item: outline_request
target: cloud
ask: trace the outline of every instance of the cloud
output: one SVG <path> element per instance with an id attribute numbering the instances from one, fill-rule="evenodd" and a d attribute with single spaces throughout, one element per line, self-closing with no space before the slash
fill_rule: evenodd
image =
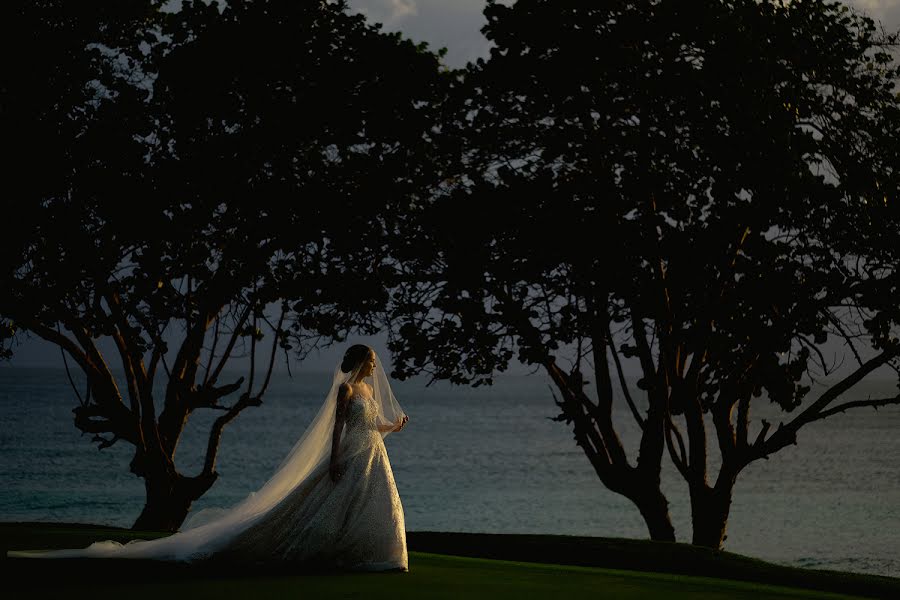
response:
<path id="1" fill-rule="evenodd" d="M 370 21 L 379 22 L 389 27 L 418 14 L 418 4 L 417 0 L 356 0 L 351 2 L 351 7 L 357 12 L 364 14 Z"/>
<path id="2" fill-rule="evenodd" d="M 417 41 L 426 41 L 432 49 L 447 47 L 448 52 L 444 62 L 453 67 L 459 67 L 480 57 L 488 57 L 490 44 L 479 31 L 486 23 L 482 12 L 485 5 L 484 0 L 350 0 L 351 8 L 366 15 L 369 20 L 383 23 L 386 31 L 401 31 L 403 35 Z M 861 11 L 882 24 L 889 31 L 900 28 L 900 0 L 842 0 L 847 4 Z"/>
<path id="3" fill-rule="evenodd" d="M 369 21 L 383 23 L 385 31 L 397 31 L 417 42 L 425 41 L 433 51 L 444 46 L 449 50 L 444 62 L 453 67 L 461 67 L 468 61 L 488 56 L 489 43 L 479 31 L 486 23 L 482 12 L 485 6 L 485 0 L 348 0 L 352 9 L 365 15 Z"/>
<path id="4" fill-rule="evenodd" d="M 900 26 L 900 0 L 848 0 L 847 4 L 859 10 L 875 20 L 881 22 L 887 30 L 897 30 Z"/>
<path id="5" fill-rule="evenodd" d="M 394 19 L 402 18 L 411 15 L 417 14 L 418 10 L 415 0 L 390 0 L 391 15 L 393 20 Z"/>

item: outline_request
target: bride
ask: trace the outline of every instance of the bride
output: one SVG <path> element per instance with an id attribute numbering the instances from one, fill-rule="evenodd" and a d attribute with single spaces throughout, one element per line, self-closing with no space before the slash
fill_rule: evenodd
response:
<path id="1" fill-rule="evenodd" d="M 110 540 L 92 543 L 88 548 L 41 551 L 8 551 L 7 556 L 51 558 L 92 557 L 155 559 L 193 562 L 201 559 L 232 560 L 265 564 L 287 563 L 305 567 L 357 570 L 408 570 L 404 514 L 383 439 L 390 432 L 402 430 L 408 419 L 397 403 L 375 351 L 359 343 L 348 348 L 341 363 L 335 369 L 331 387 L 320 411 L 273 475 L 258 491 L 229 509 L 206 509 L 193 516 L 177 534 L 154 540 L 133 540 L 124 545 Z"/>

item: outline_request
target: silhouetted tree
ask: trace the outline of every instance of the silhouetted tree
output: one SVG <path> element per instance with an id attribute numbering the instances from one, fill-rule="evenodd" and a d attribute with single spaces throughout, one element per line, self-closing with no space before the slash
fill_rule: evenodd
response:
<path id="1" fill-rule="evenodd" d="M 744 467 L 793 443 L 801 426 L 853 407 L 900 404 L 900 397 L 853 399 L 854 386 L 881 367 L 898 369 L 900 214 L 900 104 L 895 94 L 899 68 L 888 53 L 897 36 L 878 35 L 873 23 L 836 2 L 725 0 L 700 3 L 625 0 L 593 4 L 522 0 L 509 7 L 488 0 L 486 36 L 496 44 L 489 60 L 470 64 L 456 85 L 456 104 L 445 116 L 444 147 L 456 165 L 456 177 L 445 177 L 395 250 L 406 275 L 392 305 L 396 377 L 426 371 L 434 379 L 488 384 L 514 358 L 547 371 L 558 393 L 559 419 L 572 423 L 576 440 L 605 486 L 631 500 L 639 508 L 653 539 L 675 539 L 659 477 L 664 445 L 690 489 L 694 544 L 721 547 L 735 480 Z M 788 412 L 805 407 L 771 433 L 768 421 L 751 434 L 751 402 L 763 396 Z M 642 430 L 637 461 L 630 461 L 614 418 L 629 413 Z M 715 481 L 710 485 L 706 431 L 712 425 L 722 458 Z M 822 345 L 841 339 L 852 364 L 836 372 Z M 841 375 L 817 398 L 810 397 L 811 383 L 824 375 Z M 622 364 L 633 357 L 643 376 L 630 390 Z M 592 372 L 595 395 L 586 387 L 585 371 Z"/>
<path id="2" fill-rule="evenodd" d="M 87 390 L 76 392 L 75 425 L 103 449 L 123 439 L 135 447 L 130 470 L 146 482 L 146 505 L 133 527 L 175 531 L 194 502 L 217 480 L 216 456 L 224 427 L 247 407 L 260 405 L 278 352 L 294 349 L 301 357 L 315 345 L 343 339 L 351 332 L 373 333 L 387 295 L 381 281 L 384 241 L 393 227 L 390 215 L 410 199 L 427 157 L 433 109 L 443 84 L 438 55 L 350 14 L 344 2 L 255 1 L 219 5 L 187 1 L 176 14 L 159 11 L 160 2 L 18 2 L 5 24 L 19 37 L 4 49 L 18 56 L 13 78 L 3 81 L 3 121 L 16 124 L 9 146 L 26 153 L 17 164 L 22 170 L 4 239 L 0 308 L 5 355 L 10 356 L 21 331 L 52 341 L 86 376 Z M 192 413 L 199 409 L 222 411 L 210 429 L 202 471 L 183 475 L 174 464 L 177 444 Z M 248 380 L 220 381 L 226 363 L 249 340 Z M 124 372 L 124 393 L 96 341 L 103 337 L 113 340 Z M 163 332 L 180 326 L 184 334 L 171 362 Z M 269 334 L 264 372 L 256 374 L 257 347 Z M 154 397 L 153 387 L 160 365 L 166 374 L 163 398 Z"/>

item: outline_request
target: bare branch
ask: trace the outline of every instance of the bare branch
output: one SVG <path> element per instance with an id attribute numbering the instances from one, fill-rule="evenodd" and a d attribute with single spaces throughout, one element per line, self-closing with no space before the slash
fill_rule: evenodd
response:
<path id="1" fill-rule="evenodd" d="M 254 310 L 253 327 L 253 331 L 251 335 L 250 364 L 250 369 L 248 387 L 248 393 L 252 394 L 255 372 L 255 358 L 257 341 L 258 319 Z"/>
<path id="2" fill-rule="evenodd" d="M 815 420 L 824 419 L 837 413 L 842 412 L 850 408 L 863 407 L 872 407 L 876 409 L 880 406 L 900 405 L 900 395 L 890 398 L 861 400 L 848 402 L 837 405 L 821 412 Z"/>
<path id="3" fill-rule="evenodd" d="M 216 347 L 219 337 L 220 315 L 216 314 L 213 337 L 213 341 L 206 367 L 203 382 L 204 387 L 208 382 L 210 373 L 210 369 L 214 359 Z"/>
<path id="4" fill-rule="evenodd" d="M 727 392 L 728 399 L 720 398 L 711 409 L 714 427 L 716 432 L 719 449 L 722 457 L 722 467 L 733 464 L 733 456 L 737 446 L 736 433 L 731 421 L 734 407 L 738 400 L 735 396 L 733 388 Z"/>
<path id="5" fill-rule="evenodd" d="M 814 402 L 789 423 L 780 425 L 768 440 L 763 441 L 760 437 L 753 445 L 754 452 L 748 456 L 746 460 L 754 460 L 776 452 L 788 445 L 797 443 L 797 431 L 806 424 L 823 418 L 823 412 L 828 406 L 833 401 L 862 380 L 870 373 L 885 364 L 900 354 L 900 344 L 886 351 L 864 363 L 861 367 L 831 387 Z M 833 409 L 829 409 L 828 414 L 833 414 Z"/>
<path id="6" fill-rule="evenodd" d="M 638 424 L 643 429 L 645 421 L 640 415 L 632 398 L 625 378 L 623 369 L 610 328 L 607 325 L 607 334 L 610 340 L 609 345 L 617 371 L 619 382 L 624 396 L 633 416 Z"/>
<path id="7" fill-rule="evenodd" d="M 66 356 L 66 352 L 61 345 L 60 350 L 68 380 L 81 406 L 85 406 L 89 400 L 90 383 L 88 380 L 86 394 L 87 400 L 82 399 L 82 398 L 76 387 L 70 371 Z M 59 325 L 57 322 L 57 332 L 62 336 Z"/>
<path id="8" fill-rule="evenodd" d="M 739 394 L 738 405 L 738 411 L 736 437 L 736 445 L 739 451 L 743 452 L 747 449 L 750 407 L 751 394 L 748 390 L 744 390 Z"/>
<path id="9" fill-rule="evenodd" d="M 282 307 L 282 312 L 277 325 L 274 329 L 273 336 L 273 341 L 267 373 L 262 387 L 258 395 L 261 397 L 265 392 L 269 383 L 273 369 L 275 357 L 277 352 L 277 346 L 281 329 L 287 311 L 287 307 L 286 305 Z"/>
<path id="10" fill-rule="evenodd" d="M 140 402 L 140 392 L 141 386 L 137 380 L 137 374 L 132 361 L 132 357 L 124 339 L 120 329 L 116 326 L 113 331 L 113 337 L 120 355 L 125 376 L 130 400 L 131 409 L 137 418 L 140 418 L 141 413 Z"/>
<path id="11" fill-rule="evenodd" d="M 672 416 L 667 410 L 665 423 L 666 425 L 666 444 L 673 462 L 680 473 L 687 480 L 689 477 L 689 472 L 687 466 L 687 452 L 681 432 L 672 419 Z M 678 443 L 679 451 L 676 452 L 672 438 L 674 432 Z"/>
<path id="12" fill-rule="evenodd" d="M 800 342 L 815 352 L 819 359 L 819 363 L 823 369 L 823 373 L 826 377 L 830 372 L 825 357 L 817 345 L 806 337 L 802 335 L 798 335 L 797 338 Z"/>
<path id="13" fill-rule="evenodd" d="M 92 439 L 93 442 L 99 442 L 98 446 L 98 450 L 102 450 L 111 446 L 117 442 L 120 438 L 119 436 L 114 434 L 112 438 L 105 438 L 99 435 L 95 435 Z"/>
<path id="14" fill-rule="evenodd" d="M 654 391 L 657 386 L 655 380 L 656 376 L 656 367 L 654 366 L 650 346 L 647 341 L 645 329 L 642 321 L 633 310 L 631 314 L 632 334 L 637 346 L 639 359 L 643 370 L 645 380 L 649 380 L 650 389 Z"/>
<path id="15" fill-rule="evenodd" d="M 35 333 L 40 337 L 61 347 L 73 357 L 85 373 L 94 392 L 99 392 L 100 401 L 106 404 L 123 406 L 119 392 L 114 379 L 102 357 L 99 363 L 87 352 L 65 335 L 33 319 L 19 319 L 18 322 L 25 328 Z M 86 336 L 82 328 L 80 332 L 76 329 L 73 333 L 80 339 Z M 90 345 L 94 354 L 100 355 L 88 336 L 87 341 Z"/>
<path id="16" fill-rule="evenodd" d="M 237 321 L 225 350 L 211 377 L 208 384 L 214 386 L 226 362 L 230 356 L 234 346 L 240 334 L 241 329 L 252 311 L 252 304 L 248 303 L 244 311 Z"/>
<path id="17" fill-rule="evenodd" d="M 594 428 L 590 426 L 590 422 L 584 413 L 583 405 L 576 400 L 576 396 L 565 373 L 558 367 L 552 359 L 548 359 L 544 365 L 549 375 L 563 395 L 563 400 L 558 403 L 562 409 L 567 421 L 572 421 L 576 442 L 585 452 L 598 474 L 603 478 L 613 464 L 605 444 Z"/>
<path id="18" fill-rule="evenodd" d="M 761 447 L 765 438 L 766 434 L 772 425 L 765 419 L 761 419 L 762 427 L 760 431 L 754 441 L 752 445 L 754 448 Z"/>
<path id="19" fill-rule="evenodd" d="M 17 319 L 21 326 L 35 333 L 44 340 L 54 343 L 67 352 L 77 362 L 84 372 L 89 373 L 93 368 L 87 356 L 79 346 L 64 334 L 56 331 L 35 320 Z"/>
<path id="20" fill-rule="evenodd" d="M 247 393 L 243 393 L 241 397 L 226 413 L 215 420 L 211 429 L 208 441 L 207 450 L 202 474 L 209 476 L 215 474 L 215 465 L 221 436 L 225 426 L 235 418 L 241 411 L 250 406 L 259 406 L 261 403 L 258 397 L 252 397 Z"/>
<path id="21" fill-rule="evenodd" d="M 238 380 L 232 383 L 217 387 L 201 385 L 191 396 L 188 406 L 189 410 L 193 410 L 199 408 L 222 408 L 217 405 L 218 400 L 237 391 L 242 385 L 245 377 L 241 376 Z"/>
<path id="22" fill-rule="evenodd" d="M 851 337 L 844 329 L 839 319 L 829 310 L 822 310 L 828 320 L 833 324 L 850 348 L 859 365 L 862 366 L 863 362 L 861 357 L 854 344 Z"/>

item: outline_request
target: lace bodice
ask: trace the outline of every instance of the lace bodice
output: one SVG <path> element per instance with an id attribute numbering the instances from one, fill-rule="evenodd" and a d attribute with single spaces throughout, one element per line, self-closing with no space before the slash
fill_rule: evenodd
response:
<path id="1" fill-rule="evenodd" d="M 354 392 L 348 402 L 345 426 L 341 443 L 341 456 L 342 460 L 365 450 L 373 445 L 384 443 L 381 433 L 377 430 L 380 418 L 375 400 L 358 392 Z"/>
<path id="2" fill-rule="evenodd" d="M 349 402 L 347 418 L 347 424 L 348 430 L 351 429 L 377 430 L 379 415 L 374 399 L 366 396 L 361 393 L 357 392 L 350 397 Z"/>

